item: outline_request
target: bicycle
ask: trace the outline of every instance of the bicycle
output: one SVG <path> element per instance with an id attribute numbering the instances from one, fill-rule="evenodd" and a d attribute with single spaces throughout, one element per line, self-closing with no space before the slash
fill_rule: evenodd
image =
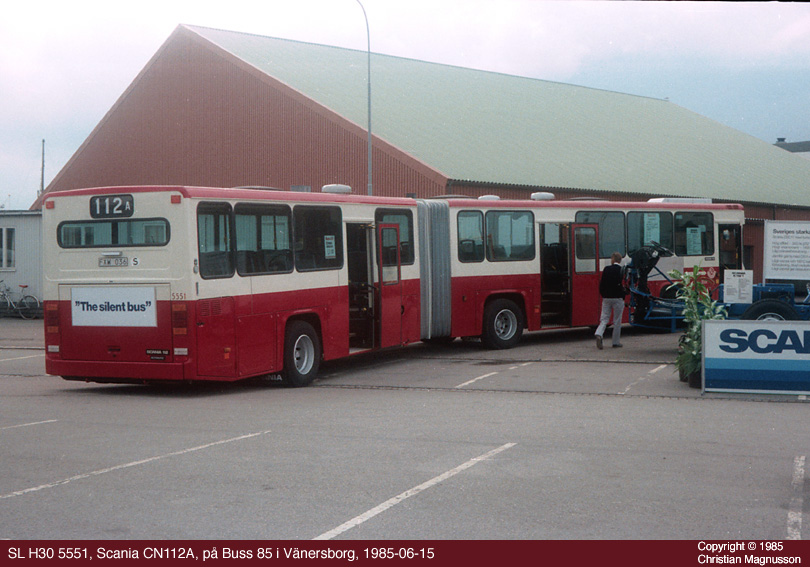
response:
<path id="1" fill-rule="evenodd" d="M 0 311 L 5 314 L 16 311 L 22 319 L 33 319 L 38 315 L 40 307 L 40 301 L 34 296 L 24 294 L 28 286 L 23 284 L 19 284 L 21 297 L 16 303 L 12 298 L 12 292 L 8 285 L 4 284 L 4 280 L 0 280 Z"/>

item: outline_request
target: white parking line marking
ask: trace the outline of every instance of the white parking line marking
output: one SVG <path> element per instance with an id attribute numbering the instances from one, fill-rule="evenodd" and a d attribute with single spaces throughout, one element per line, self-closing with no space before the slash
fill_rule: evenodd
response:
<path id="1" fill-rule="evenodd" d="M 220 445 L 250 438 L 270 433 L 270 430 L 243 435 L 233 438 L 217 441 L 203 445 L 131 462 L 77 475 L 58 481 L 37 486 L 6 494 L 0 495 L 0 500 L 23 495 L 67 484 L 76 481 L 108 473 L 149 463 L 169 457 L 178 456 Z"/>
<path id="2" fill-rule="evenodd" d="M 12 361 L 29 359 L 34 358 L 44 357 L 45 355 L 46 354 L 42 353 L 41 354 L 25 356 L 17 357 L 12 358 L 0 359 L 0 362 Z"/>
<path id="3" fill-rule="evenodd" d="M 627 386 L 624 391 L 618 393 L 618 395 L 624 395 L 628 393 L 633 387 L 639 384 L 648 378 L 649 376 L 654 374 L 667 367 L 669 364 L 663 364 L 649 371 L 647 375 L 632 383 Z"/>
<path id="4" fill-rule="evenodd" d="M 316 540 L 329 540 L 361 524 L 396 505 L 408 498 L 442 482 L 484 460 L 488 459 L 501 452 L 514 447 L 517 443 L 507 443 L 478 457 L 472 459 L 426 482 L 408 490 L 386 501 L 372 509 L 313 539 Z"/>
<path id="5" fill-rule="evenodd" d="M 457 388 L 462 388 L 466 386 L 474 383 L 485 378 L 498 374 L 498 372 L 492 372 L 478 377 L 458 385 L 454 387 Z"/>
<path id="6" fill-rule="evenodd" d="M 15 425 L 10 426 L 0 427 L 0 431 L 2 430 L 6 430 L 24 427 L 43 424 L 54 423 L 59 420 L 54 419 L 48 420 L 28 423 Z"/>
<path id="7" fill-rule="evenodd" d="M 803 495 L 806 456 L 797 456 L 794 460 L 794 467 L 792 481 L 792 486 L 793 496 L 790 503 L 787 522 L 787 540 L 801 540 L 803 500 Z"/>

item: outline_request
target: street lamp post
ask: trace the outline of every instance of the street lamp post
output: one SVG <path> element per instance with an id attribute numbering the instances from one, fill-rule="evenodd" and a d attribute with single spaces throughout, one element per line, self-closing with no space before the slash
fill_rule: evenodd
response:
<path id="1" fill-rule="evenodd" d="M 360 0 L 356 0 L 363 12 L 367 30 L 367 55 L 368 59 L 367 68 L 367 90 L 368 112 L 367 122 L 368 132 L 367 162 L 368 180 L 367 191 L 369 196 L 373 195 L 372 184 L 372 136 L 371 117 L 372 113 L 371 106 L 371 62 L 370 39 L 370 32 L 367 15 L 364 7 Z"/>

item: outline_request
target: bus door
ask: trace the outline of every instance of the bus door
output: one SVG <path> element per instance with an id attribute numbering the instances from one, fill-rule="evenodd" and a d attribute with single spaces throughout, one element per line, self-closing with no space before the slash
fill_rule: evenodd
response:
<path id="1" fill-rule="evenodd" d="M 599 250 L 598 225 L 584 224 L 573 224 L 572 229 L 572 240 L 571 284 L 572 326 L 586 326 L 598 323 L 601 310 L 601 297 L 599 291 L 599 283 L 601 276 L 599 268 Z"/>
<path id="2" fill-rule="evenodd" d="M 719 253 L 720 275 L 720 282 L 723 283 L 724 273 L 727 270 L 743 270 L 742 227 L 738 224 L 720 224 L 718 228 L 719 234 Z"/>
<path id="3" fill-rule="evenodd" d="M 211 299 L 205 299 L 197 301 L 197 374 L 201 376 L 222 377 L 235 377 L 236 355 L 234 311 L 234 302 L 232 297 L 220 297 Z"/>
<path id="4" fill-rule="evenodd" d="M 569 243 L 570 237 L 570 225 L 558 223 L 540 223 L 541 256 L 541 327 L 547 327 L 570 326 L 571 322 L 570 263 Z"/>
<path id="5" fill-rule="evenodd" d="M 378 326 L 379 348 L 399 346 L 401 342 L 402 314 L 403 309 L 402 298 L 401 267 L 399 224 L 378 224 L 377 229 L 378 255 Z"/>
<path id="6" fill-rule="evenodd" d="M 354 350 L 365 350 L 373 348 L 375 344 L 376 308 L 374 280 L 374 226 L 369 223 L 346 223 L 346 241 L 349 291 L 349 342 L 350 352 Z"/>

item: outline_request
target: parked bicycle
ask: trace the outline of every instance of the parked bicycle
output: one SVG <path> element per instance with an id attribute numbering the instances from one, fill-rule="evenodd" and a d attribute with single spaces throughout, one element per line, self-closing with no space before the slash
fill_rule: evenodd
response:
<path id="1" fill-rule="evenodd" d="M 15 301 L 12 296 L 13 292 L 4 282 L 4 280 L 0 280 L 0 312 L 5 315 L 16 311 L 23 319 L 32 319 L 38 316 L 40 311 L 40 302 L 35 296 L 26 294 L 27 285 L 19 284 L 21 289 L 19 293 L 21 296 L 19 300 Z"/>

